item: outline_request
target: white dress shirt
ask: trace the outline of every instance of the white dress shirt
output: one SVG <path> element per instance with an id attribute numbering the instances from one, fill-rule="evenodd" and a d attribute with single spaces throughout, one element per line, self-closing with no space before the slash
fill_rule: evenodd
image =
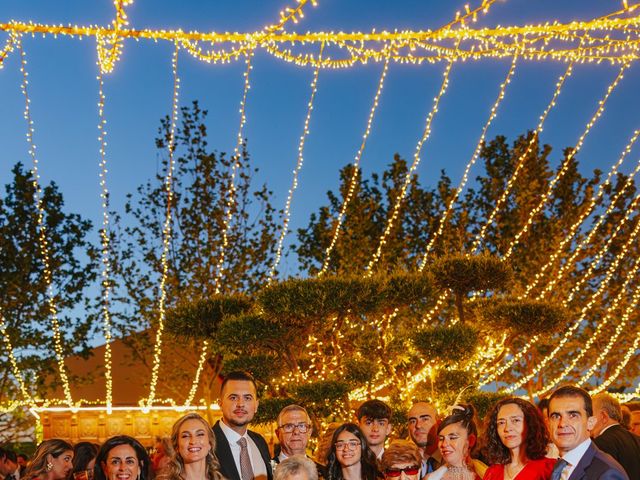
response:
<path id="1" fill-rule="evenodd" d="M 246 431 L 244 435 L 239 434 L 224 423 L 224 420 L 220 420 L 220 425 L 221 429 L 225 436 L 230 446 L 237 472 L 240 474 L 241 470 L 240 461 L 240 446 L 237 442 L 242 437 L 246 438 L 251 464 L 253 471 L 255 480 L 267 480 L 267 468 L 258 448 Z"/>
<path id="2" fill-rule="evenodd" d="M 575 469 L 576 466 L 584 455 L 592 442 L 590 438 L 581 443 L 572 450 L 560 456 L 569 463 L 569 471 L 565 478 L 569 478 Z"/>

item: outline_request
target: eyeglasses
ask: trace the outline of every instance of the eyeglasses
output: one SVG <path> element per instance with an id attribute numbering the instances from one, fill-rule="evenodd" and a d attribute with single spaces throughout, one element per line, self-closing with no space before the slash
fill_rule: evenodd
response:
<path id="1" fill-rule="evenodd" d="M 384 473 L 386 477 L 391 477 L 391 478 L 400 476 L 402 472 L 410 476 L 418 474 L 421 470 L 421 466 L 411 466 L 399 469 L 394 468 L 386 469 Z"/>
<path id="2" fill-rule="evenodd" d="M 361 444 L 361 442 L 356 440 L 351 440 L 347 441 L 339 441 L 334 444 L 337 451 L 338 450 L 343 450 L 347 448 L 348 446 L 349 450 L 356 450 Z"/>
<path id="3" fill-rule="evenodd" d="M 282 430 L 287 433 L 291 433 L 297 428 L 300 433 L 306 433 L 307 431 L 310 427 L 310 425 L 305 423 L 289 423 L 281 425 L 277 428 L 283 429 Z"/>

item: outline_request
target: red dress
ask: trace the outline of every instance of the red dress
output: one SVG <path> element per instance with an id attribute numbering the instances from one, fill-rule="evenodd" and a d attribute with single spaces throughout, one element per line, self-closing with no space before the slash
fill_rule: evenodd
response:
<path id="1" fill-rule="evenodd" d="M 556 460 L 550 458 L 544 457 L 541 459 L 528 461 L 523 468 L 514 478 L 514 480 L 549 480 Z M 483 480 L 504 480 L 504 473 L 505 465 L 501 464 L 491 465 L 483 477 Z"/>

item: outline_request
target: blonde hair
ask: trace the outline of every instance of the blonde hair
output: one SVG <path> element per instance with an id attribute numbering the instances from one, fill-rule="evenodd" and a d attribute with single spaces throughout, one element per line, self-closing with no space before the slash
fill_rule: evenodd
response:
<path id="1" fill-rule="evenodd" d="M 66 441 L 59 439 L 51 439 L 43 441 L 39 444 L 30 463 L 25 471 L 24 478 L 29 479 L 35 479 L 46 480 L 51 467 L 47 468 L 48 460 L 47 458 L 50 454 L 53 458 L 57 458 L 65 452 L 69 451 L 73 452 L 73 447 Z"/>
<path id="2" fill-rule="evenodd" d="M 210 446 L 211 447 L 205 459 L 206 466 L 205 477 L 209 480 L 225 480 L 225 477 L 221 474 L 219 462 L 215 454 L 216 442 L 211 428 L 208 423 L 203 417 L 196 413 L 189 413 L 180 418 L 174 423 L 170 437 L 171 441 L 172 451 L 169 462 L 157 477 L 157 480 L 179 480 L 184 478 L 184 462 L 179 452 L 178 441 L 181 426 L 188 420 L 197 420 L 202 423 L 207 434 Z"/>

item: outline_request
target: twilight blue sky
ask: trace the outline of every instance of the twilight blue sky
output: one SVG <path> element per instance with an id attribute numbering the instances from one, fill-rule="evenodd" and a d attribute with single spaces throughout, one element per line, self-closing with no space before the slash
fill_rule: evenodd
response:
<path id="1" fill-rule="evenodd" d="M 55 179 L 65 196 L 68 208 L 101 224 L 98 176 L 96 53 L 94 39 L 44 38 L 25 38 L 36 141 L 43 180 Z M 159 157 L 153 142 L 161 116 L 169 112 L 171 101 L 171 44 L 125 41 L 124 52 L 113 73 L 106 78 L 109 178 L 112 206 L 121 210 L 125 195 L 156 172 Z M 337 169 L 352 161 L 358 148 L 382 65 L 370 64 L 340 71 L 321 71 L 299 187 L 294 197 L 291 229 L 306 225 L 310 213 L 326 200 L 325 191 L 337 188 Z M 253 160 L 261 169 L 257 180 L 274 189 L 276 206 L 283 207 L 289 188 L 310 89 L 312 70 L 289 65 L 258 51 L 252 73 L 245 132 Z M 432 137 L 424 147 L 418 172 L 423 184 L 432 185 L 443 167 L 456 184 L 472 153 L 511 60 L 486 60 L 454 65 L 449 90 L 434 121 Z M 366 172 L 381 171 L 396 151 L 410 161 L 442 77 L 443 64 L 415 66 L 392 65 L 361 165 Z M 320 0 L 316 8 L 309 7 L 302 22 L 288 30 L 353 30 L 434 29 L 450 20 L 464 3 L 450 0 Z M 132 28 L 178 28 L 203 31 L 255 31 L 277 19 L 277 11 L 289 4 L 284 0 L 220 0 L 200 1 L 136 0 L 127 10 Z M 233 149 L 238 125 L 238 106 L 242 89 L 243 62 L 212 66 L 180 53 L 181 105 L 197 99 L 209 112 L 210 147 L 227 152 Z M 542 140 L 554 147 L 553 161 L 558 162 L 562 148 L 574 145 L 619 67 L 603 65 L 577 65 L 546 125 Z M 567 68 L 564 63 L 524 61 L 519 66 L 487 138 L 503 133 L 511 138 L 534 127 L 552 94 L 557 77 Z M 604 115 L 587 140 L 579 157 L 584 171 L 609 168 L 640 123 L 639 67 L 634 64 L 614 94 Z M 512 0 L 497 3 L 477 25 L 488 26 L 590 19 L 621 8 L 621 0 Z M 15 53 L 6 59 L 0 73 L 0 183 L 5 184 L 15 161 L 31 165 L 26 143 L 18 57 Z M 13 19 L 45 23 L 108 24 L 114 14 L 111 0 L 0 0 L 0 23 Z M 297 273 L 295 259 L 292 255 L 281 267 L 284 276 Z M 629 171 L 639 156 L 637 147 L 622 171 Z M 0 31 L 1 44 L 8 35 Z"/>

